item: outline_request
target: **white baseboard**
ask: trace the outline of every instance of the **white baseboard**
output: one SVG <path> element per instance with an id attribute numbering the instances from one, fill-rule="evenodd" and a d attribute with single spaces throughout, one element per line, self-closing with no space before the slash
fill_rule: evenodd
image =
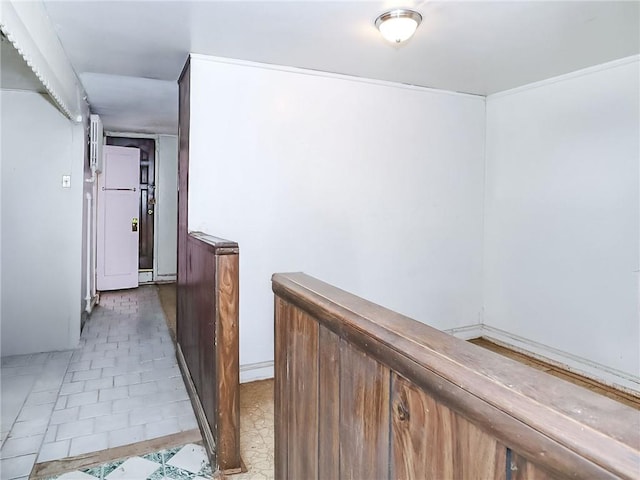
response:
<path id="1" fill-rule="evenodd" d="M 153 271 L 139 271 L 138 275 L 139 283 L 139 284 L 143 284 L 152 283 L 153 281 Z"/>
<path id="2" fill-rule="evenodd" d="M 177 278 L 176 274 L 159 274 L 155 276 L 155 283 L 172 283 L 176 282 Z"/>
<path id="3" fill-rule="evenodd" d="M 240 368 L 240 383 L 246 383 L 259 380 L 269 379 L 274 377 L 274 361 L 266 361 L 257 363 L 241 365 Z"/>
<path id="4" fill-rule="evenodd" d="M 474 324 L 471 325 L 460 327 L 444 330 L 444 332 L 464 340 L 468 340 L 482 336 L 483 332 L 483 324 Z"/>
<path id="5" fill-rule="evenodd" d="M 627 391 L 632 394 L 638 395 L 640 391 L 640 378 L 622 371 L 614 369 L 590 360 L 568 353 L 485 324 L 476 324 L 447 330 L 445 331 L 458 338 L 466 340 L 479 337 L 484 337 L 498 344 L 576 373 L 611 386 Z"/>

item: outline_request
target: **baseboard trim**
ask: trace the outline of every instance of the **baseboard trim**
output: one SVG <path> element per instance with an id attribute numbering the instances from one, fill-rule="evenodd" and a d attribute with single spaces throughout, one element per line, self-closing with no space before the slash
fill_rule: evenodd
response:
<path id="1" fill-rule="evenodd" d="M 449 334 L 464 340 L 480 337 L 486 338 L 499 345 L 530 356 L 591 379 L 636 396 L 640 393 L 640 378 L 575 355 L 568 353 L 485 324 L 475 324 L 467 326 L 445 330 Z"/>
<path id="2" fill-rule="evenodd" d="M 159 274 L 155 276 L 155 282 L 153 283 L 175 283 L 178 277 L 174 274 Z"/>
<path id="3" fill-rule="evenodd" d="M 640 391 L 640 378 L 619 370 L 611 368 L 593 361 L 565 352 L 488 325 L 483 325 L 483 336 L 497 343 L 548 362 L 615 388 L 621 389 L 637 396 Z"/>
<path id="4" fill-rule="evenodd" d="M 260 380 L 269 379 L 274 377 L 274 361 L 268 361 L 264 362 L 241 365 L 240 368 L 240 383 L 246 383 Z"/>
<path id="5" fill-rule="evenodd" d="M 140 285 L 146 284 L 153 283 L 154 278 L 152 270 L 142 270 L 138 272 L 138 281 Z"/>
<path id="6" fill-rule="evenodd" d="M 474 324 L 471 325 L 444 330 L 444 332 L 464 340 L 468 340 L 482 336 L 483 332 L 483 324 Z"/>

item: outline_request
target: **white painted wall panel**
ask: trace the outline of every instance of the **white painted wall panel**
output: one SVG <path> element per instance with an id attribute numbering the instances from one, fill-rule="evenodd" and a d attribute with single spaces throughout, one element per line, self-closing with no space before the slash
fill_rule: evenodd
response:
<path id="1" fill-rule="evenodd" d="M 2 323 L 1 328 L 2 356 L 76 348 L 80 333 L 82 258 L 82 238 L 84 134 L 82 125 L 71 124 L 44 96 L 34 92 L 1 91 L 1 150 L 2 270 Z M 71 189 L 62 189 L 62 175 L 71 175 Z"/>
<path id="2" fill-rule="evenodd" d="M 240 323 L 241 364 L 273 360 L 273 299 L 269 280 L 273 272 L 303 271 L 436 327 L 447 328 L 477 323 L 481 306 L 482 215 L 485 102 L 483 98 L 357 80 L 308 72 L 219 63 L 197 56 L 192 59 L 189 228 L 240 242 L 241 290 Z"/>
<path id="3" fill-rule="evenodd" d="M 485 273 L 484 279 L 485 323 L 537 342 L 633 375 L 640 375 L 640 325 L 638 309 L 639 235 L 640 77 L 637 57 L 634 61 L 594 70 L 512 93 L 487 97 L 487 163 Z"/>

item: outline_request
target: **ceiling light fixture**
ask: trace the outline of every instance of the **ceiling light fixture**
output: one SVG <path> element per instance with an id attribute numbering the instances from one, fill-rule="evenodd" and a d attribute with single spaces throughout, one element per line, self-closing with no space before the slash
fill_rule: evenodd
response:
<path id="1" fill-rule="evenodd" d="M 382 14 L 376 19 L 375 24 L 384 38 L 390 42 L 395 43 L 400 43 L 409 39 L 415 32 L 422 20 L 422 16 L 417 12 L 406 9 L 393 9 Z"/>

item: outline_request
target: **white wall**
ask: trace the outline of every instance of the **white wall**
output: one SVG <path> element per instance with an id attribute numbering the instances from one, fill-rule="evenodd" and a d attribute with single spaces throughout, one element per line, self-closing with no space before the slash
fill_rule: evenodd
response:
<path id="1" fill-rule="evenodd" d="M 157 269 L 157 280 L 175 280 L 176 275 L 177 239 L 177 179 L 178 157 L 178 144 L 176 136 L 166 135 L 159 135 L 157 144 L 158 152 L 157 177 L 158 177 L 156 193 L 156 214 L 155 233 L 157 238 L 156 247 Z"/>
<path id="2" fill-rule="evenodd" d="M 2 356 L 64 349 L 76 347 L 80 332 L 81 283 L 84 137 L 83 126 L 70 123 L 44 96 L 33 92 L 1 91 L 1 125 L 2 237 L 1 257 L 2 265 L 2 313 L 1 338 Z M 64 174 L 71 175 L 71 189 L 63 189 L 61 182 Z"/>
<path id="3" fill-rule="evenodd" d="M 359 80 L 307 71 L 218 62 L 196 55 L 191 62 L 191 121 L 189 191 L 189 228 L 240 242 L 240 327 L 241 365 L 273 360 L 273 296 L 269 279 L 274 272 L 302 271 L 442 329 L 478 322 L 481 304 L 482 207 L 483 198 L 485 98 Z"/>
<path id="4" fill-rule="evenodd" d="M 510 92 L 487 97 L 487 155 L 485 270 L 484 285 L 485 323 L 537 342 L 633 375 L 640 375 L 638 292 L 639 250 L 639 157 L 640 147 L 639 90 L 640 80 L 638 57 L 631 61 L 618 62 Z"/>

